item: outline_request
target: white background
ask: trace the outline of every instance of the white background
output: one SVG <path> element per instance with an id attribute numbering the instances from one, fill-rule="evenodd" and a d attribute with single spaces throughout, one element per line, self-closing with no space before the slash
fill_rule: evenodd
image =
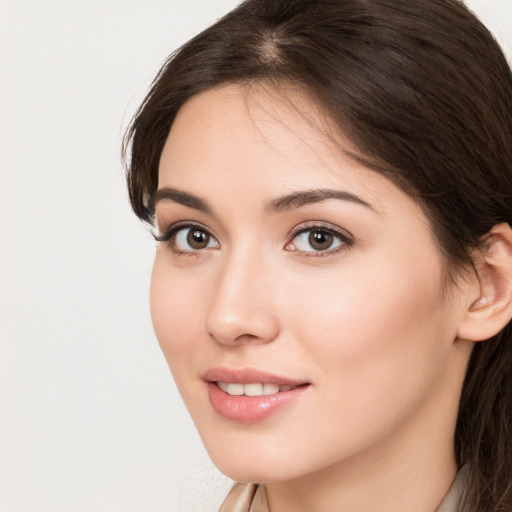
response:
<path id="1" fill-rule="evenodd" d="M 234 0 L 0 0 L 0 512 L 214 512 L 230 484 L 209 461 L 177 393 L 153 334 L 148 307 L 148 286 L 155 243 L 130 210 L 119 156 L 122 133 L 163 59 L 172 50 L 234 6 Z M 482 17 L 512 56 L 512 0 L 476 0 L 468 2 Z"/>

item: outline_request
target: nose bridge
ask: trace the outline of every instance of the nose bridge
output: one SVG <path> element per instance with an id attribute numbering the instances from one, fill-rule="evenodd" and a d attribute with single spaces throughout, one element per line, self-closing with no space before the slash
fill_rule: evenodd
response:
<path id="1" fill-rule="evenodd" d="M 206 320 L 206 327 L 210 335 L 219 343 L 228 344 L 250 341 L 257 342 L 269 342 L 277 336 L 278 326 L 276 312 L 271 298 L 273 294 L 268 285 L 271 269 L 265 262 L 263 255 L 250 249 L 250 247 L 242 247 L 230 252 L 222 263 L 209 311 Z"/>

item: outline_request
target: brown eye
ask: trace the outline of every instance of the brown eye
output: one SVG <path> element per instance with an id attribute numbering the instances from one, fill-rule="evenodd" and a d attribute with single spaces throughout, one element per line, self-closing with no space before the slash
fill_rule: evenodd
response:
<path id="1" fill-rule="evenodd" d="M 290 244 L 288 250 L 297 251 L 304 253 L 325 253 L 326 255 L 334 252 L 338 248 L 347 248 L 352 245 L 352 241 L 350 237 L 342 232 L 334 229 L 326 228 L 322 226 L 314 226 L 308 229 L 304 229 L 296 234 Z"/>
<path id="2" fill-rule="evenodd" d="M 185 227 L 176 231 L 173 236 L 173 245 L 178 251 L 187 252 L 199 251 L 210 248 L 217 248 L 219 247 L 218 243 L 212 235 L 205 230 L 198 227 Z"/>
<path id="3" fill-rule="evenodd" d="M 319 251 L 326 250 L 330 248 L 333 244 L 334 240 L 334 236 L 332 234 L 325 231 L 321 231 L 315 230 L 317 231 L 310 231 L 308 239 L 309 244 L 314 250 Z"/>
<path id="4" fill-rule="evenodd" d="M 198 250 L 206 248 L 208 246 L 210 235 L 204 232 L 199 230 L 194 230 L 192 229 L 188 231 L 187 238 L 188 245 L 192 248 Z"/>

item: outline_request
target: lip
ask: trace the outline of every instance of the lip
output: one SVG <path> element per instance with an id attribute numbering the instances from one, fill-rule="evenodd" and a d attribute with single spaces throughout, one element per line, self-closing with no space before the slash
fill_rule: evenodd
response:
<path id="1" fill-rule="evenodd" d="M 219 415 L 228 420 L 240 423 L 252 423 L 261 421 L 276 413 L 283 407 L 299 399 L 310 386 L 308 382 L 272 374 L 251 368 L 234 369 L 218 367 L 207 370 L 202 376 L 207 385 L 210 402 L 213 408 Z M 258 396 L 233 396 L 223 391 L 215 384 L 219 381 L 229 383 L 237 383 L 246 384 L 255 383 L 297 386 L 289 390 L 270 395 Z"/>
<path id="2" fill-rule="evenodd" d="M 244 384 L 257 383 L 268 384 L 272 383 L 280 386 L 284 385 L 297 386 L 310 383 L 308 381 L 293 379 L 251 368 L 234 369 L 223 367 L 215 367 L 217 368 L 212 368 L 203 373 L 202 378 L 207 382 L 215 382 L 240 383 Z"/>

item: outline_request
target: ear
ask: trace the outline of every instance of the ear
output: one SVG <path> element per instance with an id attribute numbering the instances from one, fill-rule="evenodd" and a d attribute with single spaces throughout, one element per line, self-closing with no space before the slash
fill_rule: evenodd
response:
<path id="1" fill-rule="evenodd" d="M 468 307 L 460 324 L 457 333 L 458 338 L 476 342 L 488 339 L 500 332 L 510 321 L 512 317 L 512 229 L 507 223 L 495 225 L 484 238 L 482 246 L 478 251 L 475 257 L 476 274 L 471 276 L 470 290 L 468 297 Z"/>

